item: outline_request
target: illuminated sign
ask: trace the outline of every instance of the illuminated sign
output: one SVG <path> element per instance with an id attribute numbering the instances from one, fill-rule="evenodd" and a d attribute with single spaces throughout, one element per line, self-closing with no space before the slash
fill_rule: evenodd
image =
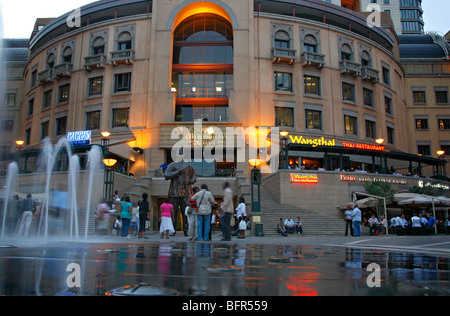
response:
<path id="1" fill-rule="evenodd" d="M 312 147 L 323 146 L 331 147 L 336 145 L 335 139 L 329 140 L 327 140 L 323 137 L 319 138 L 306 138 L 302 136 L 297 136 L 289 135 L 290 139 L 292 143 L 295 143 L 303 145 L 311 145 Z"/>
<path id="2" fill-rule="evenodd" d="M 342 144 L 344 148 L 348 148 L 359 149 L 375 151 L 384 151 L 386 147 L 382 146 L 365 144 L 360 144 L 344 142 Z"/>
<path id="3" fill-rule="evenodd" d="M 396 178 L 375 177 L 361 176 L 340 174 L 340 181 L 353 182 L 383 182 L 395 184 L 401 184 L 405 185 L 409 183 L 405 180 Z"/>
<path id="4" fill-rule="evenodd" d="M 86 131 L 82 131 L 68 132 L 67 137 L 68 142 L 70 142 L 72 146 L 89 145 L 91 142 L 91 132 L 92 131 L 88 130 Z"/>
<path id="5" fill-rule="evenodd" d="M 291 183 L 318 183 L 318 175 L 316 174 L 297 174 L 294 173 L 290 174 L 290 179 Z"/>
<path id="6" fill-rule="evenodd" d="M 441 183 L 431 184 L 430 182 L 418 181 L 418 186 L 422 188 L 425 187 L 430 187 L 434 188 L 443 189 L 447 190 L 450 189 L 450 187 L 449 186 L 440 184 Z"/>

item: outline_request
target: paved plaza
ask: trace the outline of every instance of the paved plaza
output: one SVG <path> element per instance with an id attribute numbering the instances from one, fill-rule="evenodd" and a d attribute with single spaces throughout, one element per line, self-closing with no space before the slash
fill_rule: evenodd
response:
<path id="1" fill-rule="evenodd" d="M 189 297 L 210 296 L 237 296 L 241 297 L 262 296 L 361 296 L 379 295 L 448 296 L 450 292 L 450 235 L 412 236 L 366 236 L 360 237 L 328 236 L 248 237 L 227 242 L 220 241 L 220 234 L 215 234 L 212 241 L 191 242 L 180 233 L 169 239 L 160 239 L 159 234 L 150 233 L 148 239 L 126 238 L 114 236 L 91 236 L 85 239 L 63 241 L 49 238 L 48 240 L 7 238 L 0 240 L 0 295 L 39 296 L 57 296 L 78 295 L 82 296 L 107 295 L 173 295 Z"/>

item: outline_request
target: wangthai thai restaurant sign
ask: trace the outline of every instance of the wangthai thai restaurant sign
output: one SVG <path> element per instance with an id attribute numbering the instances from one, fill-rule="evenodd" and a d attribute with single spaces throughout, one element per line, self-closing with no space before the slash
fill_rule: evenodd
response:
<path id="1" fill-rule="evenodd" d="M 295 173 L 291 173 L 290 176 L 290 182 L 293 183 L 318 183 L 318 175 L 316 174 L 311 174 Z"/>

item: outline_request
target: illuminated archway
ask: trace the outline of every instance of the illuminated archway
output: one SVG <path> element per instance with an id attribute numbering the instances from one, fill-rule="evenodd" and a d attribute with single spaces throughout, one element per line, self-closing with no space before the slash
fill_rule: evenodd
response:
<path id="1" fill-rule="evenodd" d="M 237 19 L 230 7 L 222 1 L 218 0 L 203 1 L 193 0 L 187 0 L 180 4 L 175 9 L 169 17 L 167 24 L 167 29 L 175 30 L 178 25 L 184 20 L 189 17 L 196 14 L 203 13 L 209 13 L 218 15 L 230 22 L 234 29 L 238 28 L 238 24 Z"/>

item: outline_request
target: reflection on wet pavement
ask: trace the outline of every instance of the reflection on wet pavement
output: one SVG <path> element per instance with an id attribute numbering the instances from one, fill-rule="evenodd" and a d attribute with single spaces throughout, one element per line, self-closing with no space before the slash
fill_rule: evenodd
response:
<path id="1" fill-rule="evenodd" d="M 0 247 L 0 295 L 109 295 L 250 296 L 325 296 L 338 295 L 342 296 L 359 295 L 450 295 L 450 259 L 418 253 L 408 253 L 331 247 L 243 244 L 168 242 L 150 242 L 143 244 L 95 244 L 73 243 L 47 246 L 23 247 Z M 373 263 L 380 267 L 374 280 L 379 282 L 380 287 L 369 286 L 374 270 L 369 269 Z M 67 267 L 73 263 L 79 265 L 79 275 Z M 81 281 L 81 287 L 69 286 L 78 276 Z"/>

